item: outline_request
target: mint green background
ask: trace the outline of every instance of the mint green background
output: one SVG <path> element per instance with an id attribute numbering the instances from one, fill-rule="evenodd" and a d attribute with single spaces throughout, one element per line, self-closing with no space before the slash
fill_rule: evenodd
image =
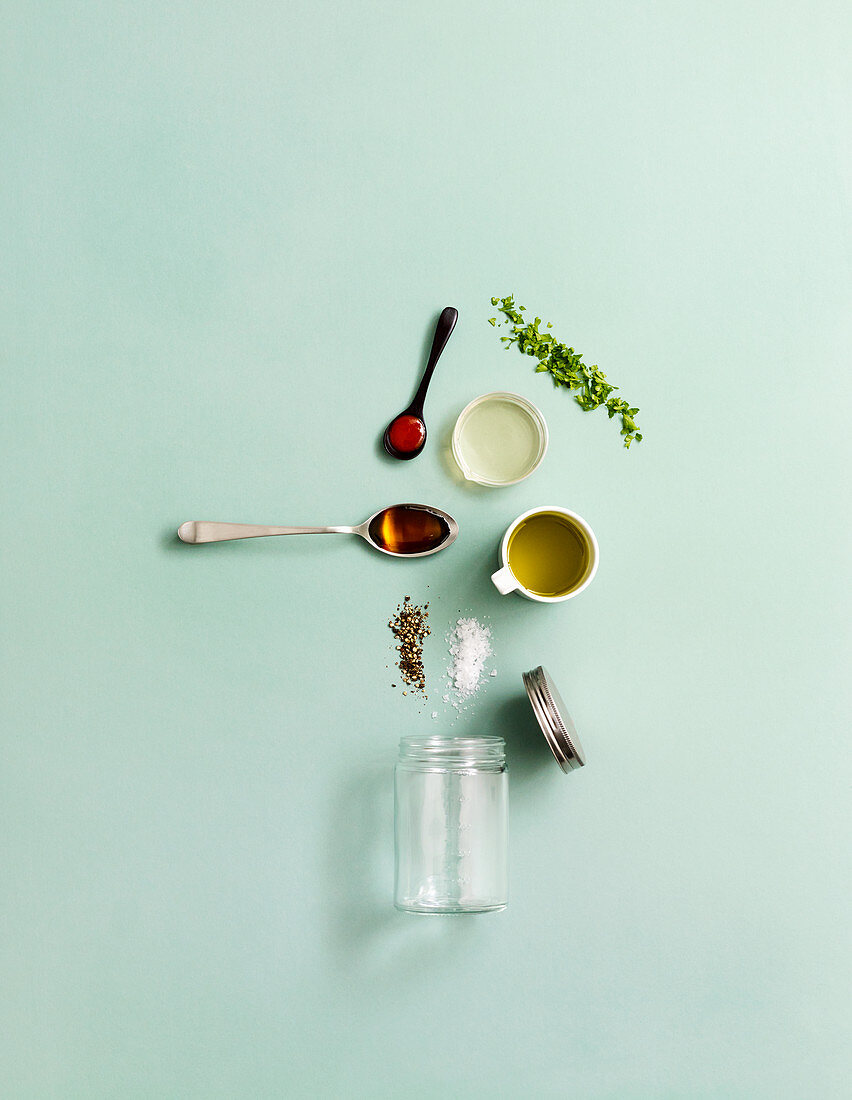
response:
<path id="1" fill-rule="evenodd" d="M 831 1097 L 848 1095 L 848 496 L 849 369 L 848 6 L 831 3 L 185 3 L 2 4 L 2 643 L 0 1091 L 4 1097 Z M 511 907 L 503 914 L 439 921 L 392 910 L 392 766 L 400 734 L 440 732 L 504 734 L 511 764 Z M 556 502 L 578 510 L 598 532 L 603 559 L 596 583 L 576 601 L 550 608 L 498 596 L 488 581 L 501 531 L 520 510 Z M 499 675 L 455 724 L 437 692 L 424 711 L 394 689 L 386 619 L 403 595 L 433 600 L 428 672 L 437 687 L 445 658 L 444 633 L 460 609 L 492 622 Z M 173 531 L 186 518 L 282 523 L 357 523 L 384 504 L 410 499 L 441 505 L 461 521 L 458 545 L 432 560 L 393 562 L 344 537 L 184 548 Z M 543 409 L 553 437 L 544 466 L 527 482 L 500 492 L 466 489 L 452 477 L 443 448 L 456 413 L 477 393 L 515 389 Z M 494 335 L 489 297 L 511 291 L 607 372 L 640 411 L 646 442 L 625 453 L 604 414 L 585 415 Z M 393 464 L 376 450 L 381 427 L 413 392 L 438 309 L 451 302 L 461 315 L 427 401 L 430 447 L 414 464 Z M 548 756 L 523 697 L 520 672 L 542 662 L 558 680 L 586 744 L 588 767 L 566 778 Z"/>

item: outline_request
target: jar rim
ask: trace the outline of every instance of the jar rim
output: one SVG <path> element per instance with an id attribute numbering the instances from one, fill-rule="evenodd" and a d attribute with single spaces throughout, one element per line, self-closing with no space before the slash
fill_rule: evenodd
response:
<path id="1" fill-rule="evenodd" d="M 505 740 L 498 736 L 449 737 L 438 735 L 413 735 L 401 738 L 399 748 L 399 762 L 405 764 L 436 768 L 502 768 L 505 764 Z"/>

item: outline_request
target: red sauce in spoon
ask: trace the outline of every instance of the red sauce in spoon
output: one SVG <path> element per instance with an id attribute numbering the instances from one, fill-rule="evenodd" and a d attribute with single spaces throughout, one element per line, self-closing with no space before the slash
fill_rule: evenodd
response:
<path id="1" fill-rule="evenodd" d="M 388 439 L 392 447 L 400 453 L 410 453 L 417 450 L 424 442 L 426 434 L 425 424 L 417 417 L 410 415 L 403 415 L 396 418 L 392 423 L 388 431 Z"/>

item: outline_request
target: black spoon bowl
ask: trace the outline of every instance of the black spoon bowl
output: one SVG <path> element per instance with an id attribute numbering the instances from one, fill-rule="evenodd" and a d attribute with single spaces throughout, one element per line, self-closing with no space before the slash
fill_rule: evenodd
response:
<path id="1" fill-rule="evenodd" d="M 383 442 L 385 449 L 390 456 L 401 460 L 409 460 L 420 454 L 426 443 L 427 431 L 423 413 L 423 408 L 427 390 L 436 365 L 458 320 L 458 311 L 453 307 L 448 306 L 441 313 L 437 322 L 429 359 L 418 389 L 410 405 L 391 420 L 384 433 Z M 414 434 L 420 434 L 420 439 L 410 448 L 396 447 L 391 440 L 391 432 L 395 424 L 404 418 L 411 418 L 411 422 L 406 425 Z M 419 426 L 412 421 L 419 421 Z"/>

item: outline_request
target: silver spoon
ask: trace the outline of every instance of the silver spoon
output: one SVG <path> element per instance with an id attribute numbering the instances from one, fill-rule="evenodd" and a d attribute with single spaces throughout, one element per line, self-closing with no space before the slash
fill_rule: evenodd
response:
<path id="1" fill-rule="evenodd" d="M 357 526 L 276 527 L 201 521 L 187 521 L 178 528 L 178 537 L 186 543 L 197 544 L 278 535 L 335 533 L 360 535 L 375 549 L 392 556 L 409 557 L 421 557 L 436 553 L 452 544 L 458 535 L 459 525 L 450 515 L 439 509 L 423 505 L 408 503 L 383 508 Z"/>

